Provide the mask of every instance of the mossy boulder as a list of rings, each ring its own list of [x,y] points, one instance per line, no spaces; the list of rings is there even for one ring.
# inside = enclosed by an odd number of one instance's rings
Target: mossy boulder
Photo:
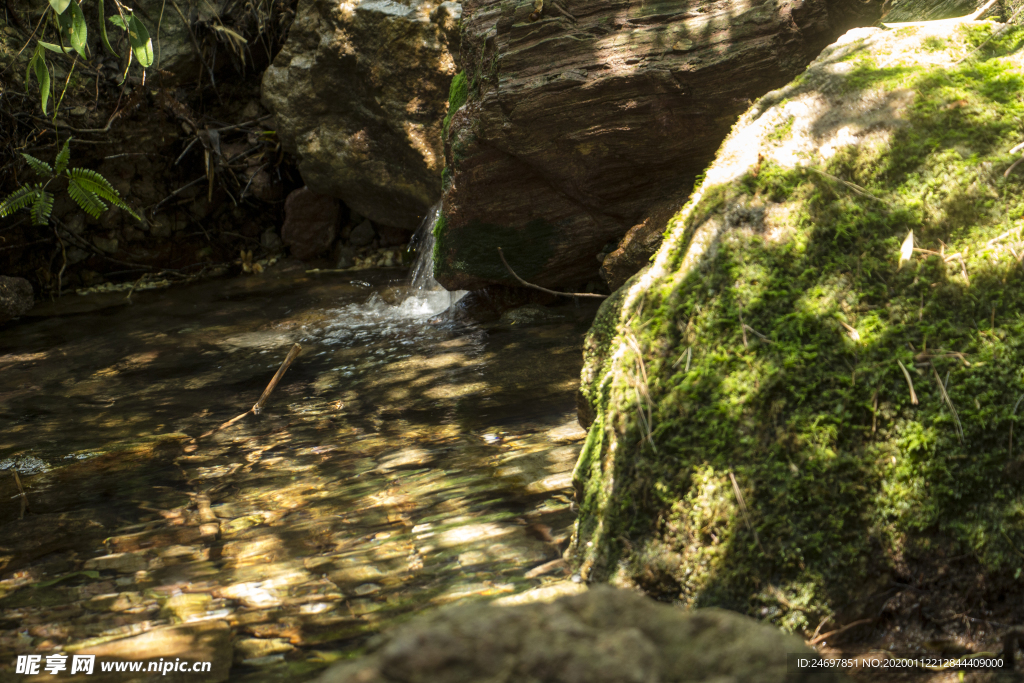
[[[419,683],[464,683],[488,681],[515,683],[652,683],[657,682],[756,683],[839,683],[850,679],[834,670],[808,667],[789,669],[790,658],[815,656],[800,640],[735,613],[714,609],[686,612],[659,604],[633,592],[601,587],[546,604],[542,602],[505,606],[476,602],[465,603],[423,615],[371,641],[368,656],[335,666],[318,679],[319,683],[390,683],[409,680]]]
[[[658,596],[697,606],[718,605],[765,617],[790,630],[811,632],[819,623],[875,616],[901,584],[914,584],[923,600],[956,595],[962,608],[984,604],[996,613],[1020,594],[1024,554],[1024,409],[1024,165],[1019,162],[1024,112],[1024,31],[984,21],[894,29],[855,29],[824,51],[800,78],[758,100],[736,125],[689,203],[671,220],[654,262],[604,305],[586,343],[580,412],[593,422],[573,478],[581,510],[569,557],[586,580],[631,582]]]

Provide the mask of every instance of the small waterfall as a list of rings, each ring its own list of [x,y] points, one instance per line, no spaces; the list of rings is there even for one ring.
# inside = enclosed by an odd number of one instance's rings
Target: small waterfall
[[[392,287],[387,300],[378,293],[373,293],[364,303],[347,305],[333,310],[332,320],[323,330],[323,338],[328,341],[347,343],[367,343],[368,339],[392,335],[414,338],[428,328],[424,323],[448,309],[468,292],[445,290],[433,277],[433,254],[434,238],[433,231],[441,212],[440,202],[430,209],[411,240],[418,253],[410,272],[411,282],[408,287]]]
[[[465,295],[467,291],[447,291],[433,278],[434,266],[433,260],[434,242],[434,229],[441,214],[442,203],[440,201],[429,209],[421,224],[413,236],[411,244],[417,251],[417,257],[410,271],[411,282],[408,297],[395,308],[403,308],[410,304],[413,309],[423,309],[425,315],[435,315],[447,309]]]

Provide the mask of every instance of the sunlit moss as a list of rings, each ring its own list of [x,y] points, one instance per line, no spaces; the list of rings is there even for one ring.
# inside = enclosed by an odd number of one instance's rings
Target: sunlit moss
[[[604,306],[588,339],[582,393],[596,418],[575,474],[582,505],[573,558],[587,578],[633,581],[653,593],[697,605],[719,604],[763,616],[790,630],[806,629],[873,592],[873,582],[922,557],[968,556],[980,573],[1012,578],[1024,565],[1024,433],[1008,453],[1008,433],[1024,411],[1012,409],[1024,390],[1024,276],[1017,257],[1023,253],[1024,171],[1003,175],[1016,158],[1007,152],[1022,141],[1024,106],[1018,45],[1024,33],[1014,29],[994,39],[986,26],[951,41],[949,48],[978,57],[945,67],[855,59],[843,82],[850,92],[915,93],[900,124],[883,143],[841,147],[833,154],[789,168],[768,160],[735,181],[707,187],[672,223],[652,277],[641,273]],[[899,268],[899,247],[911,229],[924,250]],[[709,224],[720,234],[695,262],[691,247]],[[791,119],[764,136],[771,145],[790,134]],[[915,405],[897,359],[908,368],[919,404]]]

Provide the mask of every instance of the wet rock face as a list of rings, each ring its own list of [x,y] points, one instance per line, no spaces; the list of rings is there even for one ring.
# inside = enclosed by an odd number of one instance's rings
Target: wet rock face
[[[512,281],[495,252],[500,245],[519,276],[545,286],[572,285],[597,275],[600,248],[644,221],[657,204],[676,197],[678,207],[749,100],[787,82],[847,27],[876,20],[882,3],[853,0],[783,0],[743,4],[722,0],[684,7],[675,2],[631,3],[621,0],[547,0],[538,14],[533,0],[469,0],[463,4],[461,73],[452,90],[453,107],[446,134],[445,220],[438,251],[438,280],[451,289],[476,289],[488,283]]]
[[[449,2],[440,10],[436,0],[407,0],[400,2],[302,0],[287,43],[263,77],[263,101],[277,115],[277,130],[286,149],[297,155],[304,180],[315,192],[340,198],[354,210],[377,223],[413,230],[439,196],[442,165],[441,128],[454,63],[445,45],[443,28],[458,11],[458,6]]]
[[[810,652],[800,640],[740,615],[717,609],[683,612],[627,591],[601,587],[551,603],[503,607],[477,603],[448,609],[414,621],[384,636],[370,656],[332,668],[319,679],[320,683],[379,683],[414,680],[423,683],[449,683],[491,680],[554,683],[585,681],[592,683],[652,683],[656,681],[719,681],[771,683],[777,681],[841,681],[846,679],[830,671],[787,675],[786,652]]]
[[[0,323],[19,317],[30,311],[34,304],[33,290],[31,284],[25,279],[18,277],[0,276]]]

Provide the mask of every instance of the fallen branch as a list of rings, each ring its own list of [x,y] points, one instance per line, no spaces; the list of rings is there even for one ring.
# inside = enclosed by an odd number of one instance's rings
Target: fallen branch
[[[288,368],[298,355],[301,350],[301,345],[295,342],[282,364],[258,400],[251,409],[235,417],[212,430],[203,434],[199,438],[204,438],[224,429],[239,421],[250,414],[259,415],[265,403],[281,379]]]
[[[815,645],[834,635],[837,635],[853,627],[875,621],[875,618],[867,618],[858,620],[839,628],[820,635],[807,642],[810,645]]]
[[[730,471],[729,474],[737,499],[739,505],[748,529],[752,534],[757,544],[763,555],[769,557],[768,553],[764,549],[759,539],[757,532],[752,525],[742,493],[734,474]]]
[[[20,507],[19,520],[23,519],[28,507],[27,495],[20,480],[20,477],[16,468],[11,469],[17,487],[19,491],[20,503]]]
[[[952,413],[955,423],[957,435],[961,444],[964,443],[963,429],[957,412],[947,392],[944,384],[938,374],[933,364],[930,364],[934,374],[935,379],[939,386],[942,396]]]
[[[919,402],[915,392],[911,378],[906,368],[898,358],[897,362],[904,375],[909,388],[912,405],[918,405]]]
[[[572,293],[560,292],[542,287],[528,282],[518,276],[508,263],[503,254],[501,247],[497,247],[498,252],[501,259],[506,268],[513,277],[522,285],[540,291],[559,296],[565,296],[581,298],[599,298],[603,299],[608,298],[608,295],[593,293]]]

